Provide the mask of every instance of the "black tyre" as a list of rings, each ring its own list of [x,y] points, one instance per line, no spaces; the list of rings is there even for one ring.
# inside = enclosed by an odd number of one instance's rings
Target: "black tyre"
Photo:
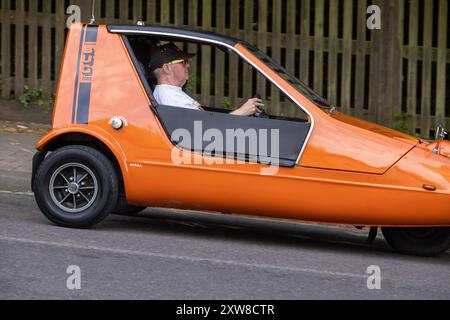
[[[61,148],[51,153],[42,163],[37,170],[34,180],[34,191],[37,204],[47,218],[58,225],[65,227],[84,228],[92,226],[103,220],[112,210],[117,202],[118,193],[119,189],[117,175],[110,161],[100,152],[90,147],[74,145]]]
[[[398,252],[409,255],[429,257],[436,256],[450,248],[450,228],[446,227],[435,227],[433,228],[382,228],[382,232],[387,242]]]
[[[112,210],[111,214],[124,215],[131,216],[136,215],[146,209],[146,207],[136,206],[128,204],[124,196],[119,196],[119,198],[116,207]]]

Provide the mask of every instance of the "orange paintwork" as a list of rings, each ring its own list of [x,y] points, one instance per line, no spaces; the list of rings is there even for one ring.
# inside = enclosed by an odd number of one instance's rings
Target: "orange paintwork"
[[[54,112],[52,131],[36,144],[40,151],[54,138],[68,132],[82,132],[96,137],[109,147],[119,162],[124,179],[126,197],[130,204],[206,210],[329,223],[377,226],[450,226],[450,158],[432,153],[428,145],[417,139],[380,126],[337,113],[331,117],[255,57],[240,44],[234,48],[260,68],[310,113],[314,126],[313,131],[298,165],[293,168],[281,167],[276,175],[260,175],[260,169],[268,166],[260,164],[213,164],[177,165],[171,161],[172,144],[166,135],[158,119],[150,107],[150,102],[120,35],[108,33],[106,26],[99,26],[90,100],[89,121],[88,125],[72,124],[72,115],[77,57],[72,53],[78,51],[82,25],[74,25],[69,32]],[[116,115],[127,119],[126,127],[115,131],[107,122]],[[424,184],[436,186],[436,191],[428,191],[423,188]],[[449,145],[445,143],[443,148],[448,149]]]

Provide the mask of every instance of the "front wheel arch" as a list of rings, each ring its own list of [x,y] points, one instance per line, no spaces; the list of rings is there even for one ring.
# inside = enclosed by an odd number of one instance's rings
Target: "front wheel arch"
[[[51,221],[60,226],[78,228],[87,228],[95,225],[107,217],[113,209],[118,197],[119,186],[117,176],[112,164],[103,154],[93,148],[80,145],[69,145],[56,150],[47,156],[37,170],[34,181],[36,202],[44,215]]]
[[[52,152],[65,146],[76,145],[81,145],[95,149],[104,155],[112,164],[117,175],[119,183],[119,197],[126,199],[126,188],[122,169],[116,156],[110,148],[102,141],[98,138],[88,134],[80,132],[71,132],[67,133],[64,133],[57,136],[44,145],[41,150],[37,153],[33,159],[33,166],[31,183],[33,189],[34,178],[38,168],[49,152]]]

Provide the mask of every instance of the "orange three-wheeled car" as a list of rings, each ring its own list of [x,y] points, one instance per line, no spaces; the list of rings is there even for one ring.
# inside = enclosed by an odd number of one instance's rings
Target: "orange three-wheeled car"
[[[88,227],[98,223],[110,213],[119,212],[135,213],[146,207],[165,207],[252,215],[312,222],[381,228],[385,238],[392,247],[402,253],[427,256],[435,255],[449,249],[450,242],[450,143],[444,139],[445,132],[441,129],[436,141],[431,143],[387,128],[342,114],[265,54],[244,41],[201,31],[158,26],[73,24],[69,32],[62,64],[53,116],[53,129],[37,143],[38,151],[33,160],[32,186],[39,208],[53,223],[68,227]],[[290,113],[263,113],[259,116],[245,117],[228,114],[229,110],[205,104],[202,111],[158,104],[153,95],[155,80],[147,66],[152,49],[162,42],[175,42],[190,46],[201,46],[235,56],[252,70],[248,74],[261,77],[283,96],[282,103],[290,102],[295,110]],[[212,143],[212,136],[230,138],[233,143]],[[240,136],[249,143],[237,148],[230,148]],[[268,144],[262,148],[261,139]]]

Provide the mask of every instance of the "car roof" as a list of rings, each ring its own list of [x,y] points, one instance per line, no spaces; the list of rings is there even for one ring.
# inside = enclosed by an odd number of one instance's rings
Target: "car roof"
[[[151,25],[147,25],[143,26],[137,25],[111,24],[112,25],[107,25],[108,31],[112,33],[117,33],[131,35],[157,35],[169,37],[179,38],[202,41],[225,44],[234,47],[236,44],[244,42],[238,39],[226,36],[216,34],[212,32],[190,28],[182,28]]]

